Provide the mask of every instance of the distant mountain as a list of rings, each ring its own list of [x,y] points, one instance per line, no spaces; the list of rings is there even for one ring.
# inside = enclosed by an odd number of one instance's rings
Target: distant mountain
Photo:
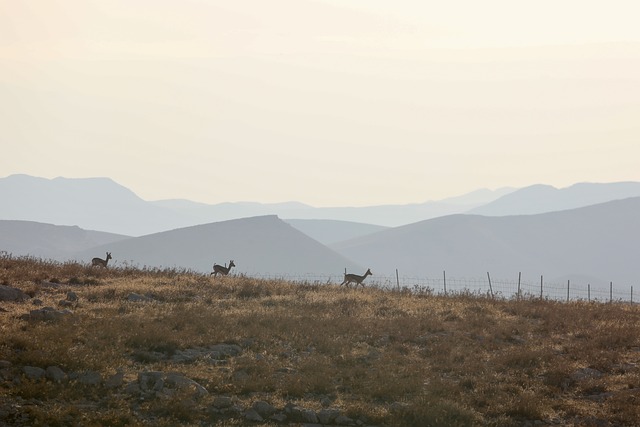
[[[128,189],[107,178],[94,178],[78,179],[56,178],[51,180],[23,175],[12,175],[0,180],[0,198],[3,202],[0,206],[0,219],[9,220],[25,220],[60,225],[75,225],[84,229],[106,231],[114,233],[135,236],[190,225],[188,218],[170,210],[155,206],[141,199]]]
[[[640,264],[638,260],[638,243],[640,239],[640,197],[604,203],[582,208],[543,214],[496,217],[473,215],[451,215],[383,231],[331,246],[335,251],[380,274],[391,275],[396,268],[404,275],[420,277],[441,277],[444,270],[451,277],[484,277],[488,271],[495,277],[516,277],[519,272],[530,279],[543,275],[548,278],[569,277],[573,276],[599,278],[602,287],[610,281],[631,284],[640,280]]]
[[[187,217],[192,225],[235,219],[267,215],[288,216],[295,212],[316,209],[312,207],[298,202],[289,202],[268,204],[264,204],[252,202],[243,202],[212,204],[199,203],[183,199],[170,199],[168,200],[150,201],[149,204],[170,210],[181,216]]]
[[[108,250],[113,256],[113,262],[119,264],[128,263],[132,265],[169,268],[178,267],[203,272],[211,272],[213,263],[224,264],[234,259],[237,268],[231,271],[256,275],[289,275],[315,274],[336,275],[336,280],[340,280],[345,269],[360,271],[361,267],[304,234],[275,216],[256,217],[225,221],[183,228],[120,241],[83,251],[77,254],[78,259],[89,259],[93,256],[99,256]]]
[[[59,226],[28,221],[0,220],[0,250],[18,256],[29,255],[41,258],[62,261],[68,259],[76,252],[104,244],[109,244],[129,238],[128,236],[119,235],[101,232],[84,230],[76,226]]]
[[[284,221],[321,243],[326,245],[374,233],[388,228],[387,227],[346,221],[330,220],[298,219],[284,220]]]
[[[559,189],[548,185],[534,185],[511,192],[490,203],[471,209],[466,213],[493,216],[518,215],[525,215],[557,211],[582,207],[632,197],[640,197],[640,182],[619,182],[617,183],[579,183],[566,188]]]
[[[324,219],[390,226],[402,225],[434,217],[455,213],[461,213],[485,203],[490,202],[514,189],[480,190],[461,196],[443,200],[404,205],[387,205],[364,207],[347,207],[317,208],[297,202],[266,204],[247,202],[215,204],[211,205],[184,200],[145,201],[126,188],[108,178],[93,178],[73,179],[63,178],[47,179],[21,175],[12,175],[0,179],[0,220],[25,220],[60,225],[76,225],[84,229],[97,230],[132,236],[140,236],[194,225],[255,216],[272,215],[292,219]]]
[[[386,205],[355,207],[324,207],[318,208],[296,202],[273,204],[264,204],[243,202],[237,203],[226,203],[210,205],[182,200],[164,200],[151,202],[158,206],[173,210],[177,213],[187,215],[194,221],[198,223],[217,221],[252,216],[273,214],[286,219],[303,219],[343,221],[384,226],[398,226],[440,216],[464,212],[472,208],[495,200],[515,190],[511,188],[502,188],[497,190],[480,189],[467,194],[438,201],[430,201],[422,203],[398,205]]]

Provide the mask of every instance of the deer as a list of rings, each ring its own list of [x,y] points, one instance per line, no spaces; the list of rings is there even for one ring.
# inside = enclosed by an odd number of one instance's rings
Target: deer
[[[228,275],[231,269],[231,268],[236,266],[233,260],[231,260],[229,264],[229,267],[223,266],[216,264],[213,265],[213,272],[209,273],[215,277],[213,278],[217,277],[217,274],[220,274],[224,276]]]
[[[92,267],[97,266],[99,266],[103,268],[107,268],[108,261],[112,258],[111,253],[107,251],[106,255],[106,259],[103,259],[96,257],[92,259]]]
[[[364,285],[363,282],[368,275],[372,275],[371,269],[367,269],[367,270],[364,275],[351,274],[347,274],[345,270],[344,280],[340,285],[340,286],[345,285],[348,287],[350,283],[355,283],[355,286],[361,285],[364,289]]]

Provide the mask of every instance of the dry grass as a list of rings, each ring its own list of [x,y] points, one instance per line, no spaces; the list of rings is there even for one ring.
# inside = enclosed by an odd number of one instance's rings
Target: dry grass
[[[177,394],[166,399],[146,400],[103,386],[87,386],[74,382],[31,381],[22,377],[0,376],[0,399],[20,407],[20,418],[3,419],[0,407],[0,422],[28,425],[197,425],[202,424],[243,425],[243,418],[223,417],[209,409],[215,396],[232,396],[239,405],[249,407],[255,400],[265,400],[280,408],[290,402],[318,411],[325,400],[348,416],[374,425],[472,425],[513,426],[540,421],[562,425],[637,425],[640,419],[640,312],[636,306],[617,304],[562,303],[535,300],[509,301],[466,295],[444,297],[371,289],[347,289],[332,285],[310,285],[232,277],[214,279],[186,271],[89,268],[78,264],[60,264],[31,259],[0,258],[0,284],[16,287],[54,308],[69,290],[80,296],[73,315],[57,322],[36,322],[19,319],[34,308],[29,302],[0,304],[0,360],[10,361],[12,376],[23,366],[59,366],[66,372],[98,371],[106,378],[121,370],[126,381],[135,381],[141,371],[178,371],[205,387],[210,394],[196,400]],[[169,358],[178,351],[224,343],[241,345],[242,353],[221,363],[176,363]],[[138,303],[126,301],[130,293],[152,296],[154,302]],[[585,367],[598,371],[597,378],[579,376]]]

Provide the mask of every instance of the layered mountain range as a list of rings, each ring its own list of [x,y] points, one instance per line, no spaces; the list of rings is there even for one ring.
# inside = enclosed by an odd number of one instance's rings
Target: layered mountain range
[[[404,274],[423,277],[440,275],[444,269],[456,276],[480,277],[490,271],[497,276],[512,276],[521,271],[524,275],[555,277],[579,277],[595,284],[613,281],[631,284],[640,278],[640,271],[634,250],[640,238],[640,183],[630,182],[603,184],[582,183],[563,189],[540,185],[520,189],[480,190],[455,198],[410,205],[395,205],[352,208],[316,208],[296,202],[278,204],[236,203],[210,205],[188,201],[144,201],[128,189],[107,178],[74,179],[58,178],[52,180],[14,174],[0,181],[0,250],[16,255],[29,255],[60,260],[74,259],[84,261],[111,251],[115,263],[154,267],[174,267],[210,272],[214,262],[224,264],[233,259],[238,273],[262,275],[330,275],[338,279],[345,270],[363,272],[368,268],[379,275],[391,275],[396,268]]]

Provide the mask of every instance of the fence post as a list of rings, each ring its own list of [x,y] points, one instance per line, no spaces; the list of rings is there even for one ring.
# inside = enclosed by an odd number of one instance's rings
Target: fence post
[[[570,296],[570,280],[568,280],[567,283],[567,302],[569,302]]]
[[[399,280],[398,269],[395,270],[396,272],[397,287],[398,291],[400,290]]]
[[[631,286],[631,298],[630,302],[632,306],[633,304],[633,286]]]
[[[517,299],[518,300],[520,300],[521,292],[521,272],[519,272],[518,282]]]
[[[588,302],[590,302],[590,284],[588,284]]]
[[[493,294],[491,281],[490,276],[488,271],[487,273],[489,284],[490,292],[492,299],[494,295]]]
[[[610,302],[611,304],[613,299],[612,296],[612,282],[610,282]]]
[[[540,288],[540,299],[543,299],[543,275],[541,275]]]
[[[446,280],[446,271],[447,270],[443,271],[443,276],[444,292],[445,296],[447,295]]]

